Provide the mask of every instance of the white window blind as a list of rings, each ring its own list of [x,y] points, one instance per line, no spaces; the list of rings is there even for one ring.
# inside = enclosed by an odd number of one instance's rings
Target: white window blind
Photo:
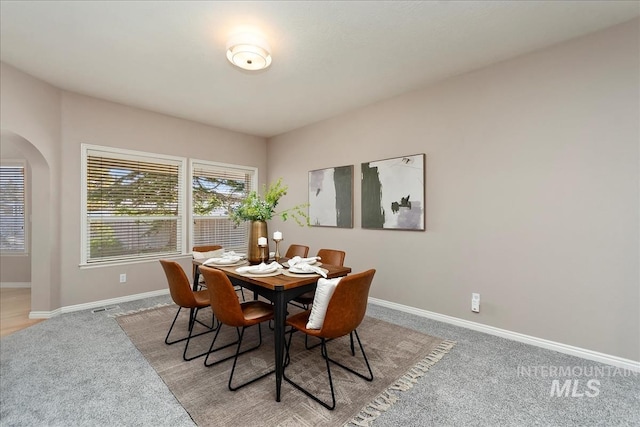
[[[193,216],[192,239],[193,246],[210,245],[219,245],[226,249],[241,252],[245,252],[247,248],[248,236],[248,224],[243,223],[236,227],[228,217],[229,208],[237,205],[251,191],[255,189],[257,176],[256,169],[194,160],[191,165],[192,183],[192,210]]]
[[[6,253],[22,253],[26,252],[25,236],[25,189],[24,166],[2,165],[0,168],[0,251]]]
[[[86,148],[84,198],[85,214],[83,263],[90,263],[138,259],[179,254],[184,252],[183,232],[184,228],[183,220],[185,211],[184,188],[184,159],[163,157],[122,150],[111,151],[107,147],[99,149]]]

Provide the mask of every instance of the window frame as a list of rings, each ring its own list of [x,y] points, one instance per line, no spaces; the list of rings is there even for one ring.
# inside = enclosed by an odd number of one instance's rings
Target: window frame
[[[10,251],[0,249],[0,255],[4,257],[7,256],[28,256],[30,253],[30,206],[29,185],[28,168],[28,164],[26,160],[22,159],[2,159],[0,166],[5,167],[11,167],[22,168],[23,176],[23,207],[23,237],[24,241],[22,250]]]
[[[241,172],[251,175],[251,187],[248,191],[257,190],[258,186],[258,168],[250,166],[225,163],[200,159],[189,159],[188,194],[189,218],[189,253],[195,245],[195,225],[196,218],[208,218],[194,215],[193,187],[194,171],[196,167],[205,168],[218,169]],[[245,238],[244,246],[242,250],[245,251],[248,240],[249,231],[247,227],[247,232]],[[229,215],[222,215],[209,218],[229,219]],[[209,244],[219,244],[225,242],[209,242]]]
[[[81,208],[80,267],[92,267],[119,264],[127,264],[152,261],[173,256],[184,256],[192,252],[187,247],[187,223],[190,217],[187,213],[187,195],[185,190],[187,174],[187,158],[162,154],[82,143],[81,148]],[[88,157],[101,152],[106,157],[112,157],[116,159],[137,159],[157,163],[164,163],[178,166],[178,220],[179,224],[177,230],[178,236],[176,236],[177,253],[170,255],[159,253],[153,253],[146,255],[123,256],[116,259],[95,260],[89,261],[89,251],[90,245],[89,238],[87,201],[88,203]]]

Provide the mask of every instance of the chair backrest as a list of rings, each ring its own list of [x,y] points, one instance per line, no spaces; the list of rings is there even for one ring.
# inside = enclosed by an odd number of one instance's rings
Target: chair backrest
[[[200,266],[200,272],[204,277],[206,285],[209,290],[211,308],[216,318],[224,324],[235,327],[240,327],[244,325],[245,321],[244,315],[237,295],[232,284],[226,274],[216,269],[204,266]]]
[[[331,249],[320,249],[317,254],[321,259],[321,263],[326,264],[340,266],[344,266],[344,260],[347,254],[343,251]]]
[[[336,338],[348,334],[357,328],[363,320],[366,312],[369,291],[376,269],[371,269],[364,272],[350,275],[342,278],[338,284],[329,302],[320,335],[326,338]]]
[[[162,266],[166,275],[171,296],[175,304],[181,307],[193,308],[197,305],[189,280],[181,266],[176,261],[160,260]]]
[[[222,249],[222,246],[218,245],[206,245],[204,246],[195,246],[193,247],[193,251],[200,252],[206,252]]]
[[[309,247],[307,246],[295,244],[291,244],[288,249],[285,255],[285,257],[290,259],[296,256],[299,256],[304,258],[307,257],[309,251]]]
[[[367,310],[367,301],[369,297],[369,291],[376,270],[372,269],[361,273],[351,274],[342,278],[336,287],[327,306],[327,311],[320,331],[320,335],[326,338],[335,338],[346,335],[358,327],[362,321]]]

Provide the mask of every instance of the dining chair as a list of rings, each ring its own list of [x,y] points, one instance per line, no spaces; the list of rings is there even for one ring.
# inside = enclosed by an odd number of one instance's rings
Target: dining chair
[[[194,252],[208,252],[223,249],[223,247],[219,245],[206,245],[202,246],[194,246],[193,249]],[[239,286],[235,289],[240,291],[243,302],[245,299],[244,291],[242,287]],[[200,279],[198,286],[201,289],[204,285],[204,281]],[[198,267],[195,265],[193,265],[193,277],[195,277],[195,272]]]
[[[342,266],[344,265],[344,260],[346,256],[346,252],[340,250],[330,249],[320,249],[317,254],[323,264]],[[293,299],[293,302],[297,303],[299,307],[302,306],[301,308],[306,309],[312,304],[315,294],[314,290],[304,293]]]
[[[299,256],[304,258],[307,257],[309,251],[309,247],[307,246],[295,244],[291,244],[288,249],[284,257],[290,259],[296,256]]]
[[[222,249],[222,246],[218,245],[205,245],[203,246],[194,246],[192,250],[194,252],[208,252],[217,250]],[[193,276],[191,277],[195,277],[195,274],[197,266],[193,264]]]
[[[215,331],[213,318],[211,326],[205,324],[198,320],[197,316],[200,310],[210,306],[210,301],[209,292],[205,290],[197,291],[193,291],[189,280],[181,266],[176,261],[160,260],[167,279],[171,297],[174,303],[179,307],[168,332],[165,338],[165,344],[170,345],[187,340],[183,354],[183,360],[188,361],[205,355],[206,352],[193,356],[187,358],[187,352],[191,338]],[[183,308],[195,310],[193,318],[189,320],[188,333],[187,337],[182,338],[170,341],[169,338],[180,313]],[[196,322],[207,328],[207,330],[196,334],[192,334]]]
[[[373,374],[362,344],[356,329],[361,323],[365,315],[369,291],[376,269],[371,269],[364,272],[350,275],[341,278],[332,294],[322,293],[330,296],[326,308],[324,320],[317,330],[307,328],[313,309],[293,315],[286,319],[286,324],[292,328],[286,347],[284,379],[302,392],[331,411],[336,407],[336,402],[330,366],[330,362],[368,381],[373,381]],[[292,337],[296,330],[302,332],[307,336],[313,336],[321,339],[321,354],[325,361],[331,394],[331,404],[325,402],[286,375],[287,366],[291,365],[290,350]],[[327,341],[353,333],[356,338],[368,371],[368,375],[363,374],[329,357],[327,346]]]
[[[222,249],[222,246],[218,245],[206,245],[202,246],[195,246],[193,247],[193,251],[200,252],[208,252],[216,250]]]
[[[239,302],[233,286],[226,274],[219,270],[204,266],[199,269],[205,280],[210,296],[210,304],[214,314],[220,323],[203,364],[208,367],[218,364],[233,357],[233,364],[228,383],[229,390],[234,391],[261,379],[275,372],[275,369],[260,375],[237,386],[232,385],[233,376],[237,362],[239,356],[250,351],[257,349],[262,343],[261,323],[273,319],[274,315],[274,310],[271,304],[259,300]],[[223,325],[240,328],[237,341],[214,349],[219,333]],[[246,328],[258,324],[258,344],[241,352],[240,350]],[[234,355],[209,363],[209,357],[212,353],[237,343],[237,347]]]

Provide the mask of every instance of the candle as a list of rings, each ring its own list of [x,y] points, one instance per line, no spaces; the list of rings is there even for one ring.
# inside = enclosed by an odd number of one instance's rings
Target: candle
[[[267,238],[265,237],[259,237],[258,240],[258,245],[261,246],[267,246]]]
[[[276,240],[281,240],[283,239],[282,234],[282,232],[277,231],[273,233],[273,239]]]

